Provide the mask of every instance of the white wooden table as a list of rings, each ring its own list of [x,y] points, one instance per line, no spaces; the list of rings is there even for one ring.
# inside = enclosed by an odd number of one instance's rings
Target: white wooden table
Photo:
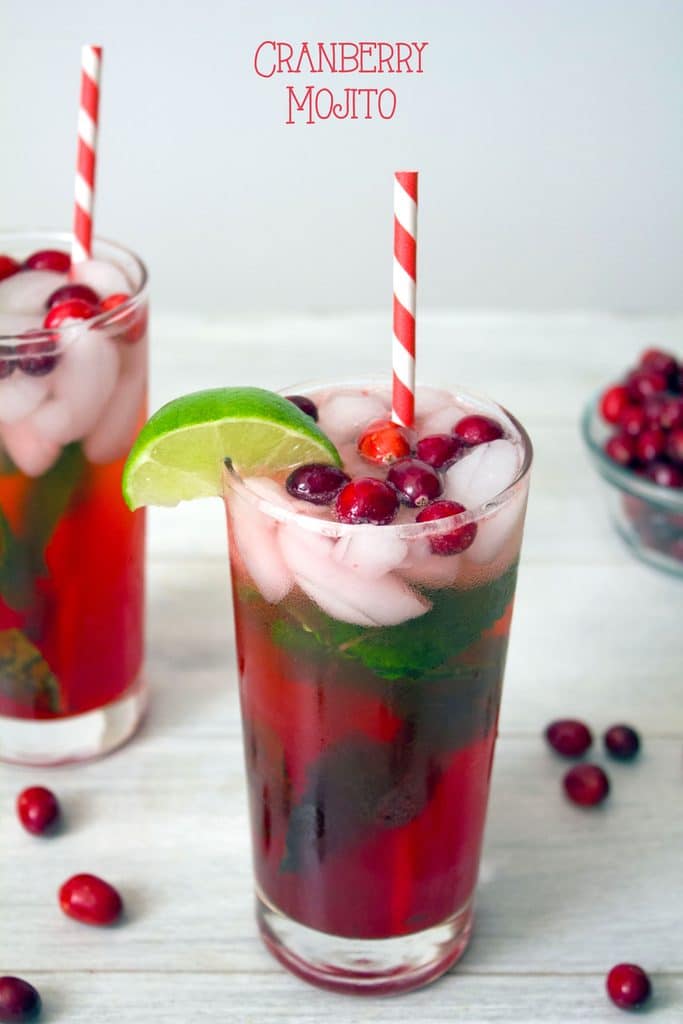
[[[307,987],[280,968],[261,946],[252,918],[250,863],[222,507],[218,501],[151,515],[148,674],[154,696],[148,720],[133,744],[101,762],[51,772],[0,766],[0,973],[19,974],[41,988],[48,1024],[238,1022],[423,1022],[608,1022],[623,1019],[604,994],[604,974],[616,961],[637,961],[652,973],[656,989],[652,1021],[683,1021],[683,584],[634,562],[610,531],[577,430],[579,410],[589,394],[653,340],[683,349],[683,319],[598,316],[424,315],[419,364],[425,380],[466,383],[503,401],[527,424],[536,445],[536,461],[508,668],[474,940],[463,961],[439,983],[407,997],[361,1001]],[[389,345],[386,315],[214,322],[158,317],[154,325],[153,407],[181,391],[224,382],[275,386],[298,378],[385,371]],[[598,732],[615,721],[628,720],[642,730],[645,750],[636,765],[609,765],[614,790],[606,807],[585,811],[566,802],[559,786],[566,765],[550,755],[540,735],[548,719],[577,714]],[[127,922],[114,930],[88,929],[62,917],[55,892],[65,877],[82,870],[98,873],[119,885],[129,910]],[[22,832],[12,813],[18,789],[42,781],[60,793],[69,827],[53,840],[39,841]]]

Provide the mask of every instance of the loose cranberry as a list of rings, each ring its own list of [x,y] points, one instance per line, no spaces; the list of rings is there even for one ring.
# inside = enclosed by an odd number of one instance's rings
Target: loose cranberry
[[[396,491],[389,484],[374,478],[362,477],[354,480],[345,485],[337,497],[336,508],[337,517],[341,522],[357,524],[366,523],[377,525],[387,525],[394,519],[400,504]]]
[[[15,274],[21,269],[21,265],[14,259],[6,255],[0,255],[0,281]]]
[[[591,746],[593,739],[590,729],[581,721],[569,719],[555,720],[546,728],[545,735],[548,742],[556,752],[566,757],[580,757]]]
[[[310,463],[297,467],[288,477],[285,485],[289,494],[296,498],[318,505],[327,505],[331,503],[345,485],[350,481],[350,477],[340,469],[328,464]]]
[[[112,923],[120,916],[123,906],[121,897],[115,888],[105,881],[91,874],[78,874],[66,881],[59,890],[59,900],[61,908],[67,915],[83,923],[91,925],[107,925]]]
[[[683,470],[667,462],[658,460],[649,464],[646,469],[646,475],[657,484],[664,487],[675,488],[679,488],[683,487]]]
[[[70,270],[71,264],[70,256],[66,253],[58,250],[51,250],[47,249],[34,252],[25,260],[23,265],[25,269],[42,270],[47,270],[62,273],[66,273]]]
[[[17,813],[22,824],[27,831],[37,835],[42,834],[54,826],[58,819],[60,814],[59,804],[55,795],[45,787],[29,787],[20,793],[17,799]]]
[[[15,354],[15,349],[11,346],[0,346],[0,380],[9,377],[14,370],[16,365]]]
[[[433,553],[446,556],[461,553],[471,546],[477,533],[477,525],[472,522],[448,532],[429,537],[430,547]],[[441,519],[460,514],[466,510],[464,506],[456,502],[448,500],[439,500],[423,508],[416,516],[416,522],[427,522]]]
[[[99,311],[97,307],[82,299],[73,298],[68,300],[52,305],[44,319],[43,326],[47,328],[55,328],[66,322],[76,320],[87,320],[96,316]]]
[[[51,372],[56,366],[59,356],[57,349],[57,339],[54,333],[47,331],[37,331],[26,332],[21,336],[32,339],[16,346],[15,352],[18,358],[21,371],[31,376],[43,376]]]
[[[426,463],[418,459],[410,458],[405,458],[393,463],[387,475],[387,482],[397,490],[402,503],[411,506],[423,507],[440,495],[442,490],[442,484],[438,473]]]
[[[410,444],[403,428],[389,419],[380,419],[371,422],[361,435],[358,442],[358,449],[362,456],[374,463],[390,464],[410,453]]]
[[[295,405],[303,412],[315,421],[317,422],[318,418],[318,411],[316,405],[308,396],[298,395],[289,395],[291,396],[286,396],[288,401],[289,401]]]
[[[0,1022],[26,1022],[36,1020],[41,1010],[41,999],[37,990],[27,982],[22,979],[11,976],[2,976],[0,980]]]
[[[86,285],[77,283],[70,283],[62,286],[54,291],[49,297],[46,304],[48,310],[58,304],[72,300],[81,300],[88,303],[96,309],[99,305],[99,297],[93,289]]]
[[[418,458],[429,465],[436,469],[446,468],[455,461],[461,452],[467,447],[460,439],[448,434],[433,434],[418,441],[416,449]]]
[[[652,371],[643,371],[637,370],[630,374],[628,378],[628,386],[631,397],[635,402],[642,402],[650,396],[660,392],[666,392],[668,385],[668,379],[664,374]]]
[[[490,418],[482,415],[470,415],[460,419],[453,429],[453,434],[470,446],[474,446],[501,438],[503,434],[503,429],[497,422]]]
[[[631,436],[637,436],[645,428],[648,418],[644,408],[640,406],[628,405],[622,411],[618,420],[618,424],[622,431]]]
[[[651,348],[644,351],[640,358],[639,365],[641,369],[661,374],[668,378],[676,374],[678,367],[677,359],[669,353],[655,348]]]
[[[602,768],[593,764],[584,763],[575,765],[566,774],[563,781],[565,790],[569,798],[575,803],[586,806],[596,805],[605,799],[609,791],[609,780]]]
[[[671,431],[666,442],[666,454],[672,461],[683,466],[683,428],[679,427]]]
[[[639,1007],[649,999],[652,989],[651,983],[647,974],[642,968],[636,965],[622,962],[611,969],[606,980],[606,986],[609,997],[619,1008],[628,1009]]]
[[[635,440],[636,457],[642,462],[651,462],[663,453],[667,444],[667,439],[665,434],[661,429],[650,428],[643,431]]]
[[[609,423],[616,424],[622,411],[629,403],[629,392],[627,387],[622,385],[617,385],[608,389],[602,396],[600,403],[600,411],[604,419]]]
[[[636,455],[636,439],[624,433],[615,435],[609,438],[605,444],[605,452],[611,459],[620,465],[625,466],[629,466],[634,462]]]
[[[638,753],[640,746],[640,740],[637,732],[631,727],[627,725],[614,725],[606,731],[603,738],[605,746],[608,752],[616,758],[623,760],[628,760],[633,758]]]

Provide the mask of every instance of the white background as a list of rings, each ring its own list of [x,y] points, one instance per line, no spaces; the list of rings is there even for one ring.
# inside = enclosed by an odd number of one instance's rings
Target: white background
[[[135,246],[152,267],[155,309],[220,313],[389,307],[391,233],[391,171],[401,166],[421,168],[420,302],[426,307],[675,311],[681,307],[683,235],[683,4],[678,0],[488,0],[368,2],[200,2],[149,0],[31,2],[0,0],[0,222],[5,225],[70,225],[80,42],[103,42],[105,49],[97,230]],[[424,75],[393,77],[399,103],[395,119],[286,126],[285,79],[260,80],[252,69],[254,48],[262,40],[427,40]],[[376,84],[371,76],[298,76],[289,82],[337,87]]]

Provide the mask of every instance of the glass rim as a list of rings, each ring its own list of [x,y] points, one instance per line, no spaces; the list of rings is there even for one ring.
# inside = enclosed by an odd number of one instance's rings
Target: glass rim
[[[73,338],[85,328],[89,330],[107,326],[138,308],[147,298],[149,275],[146,264],[133,250],[111,239],[96,234],[93,238],[93,245],[102,244],[109,247],[133,261],[140,273],[140,282],[127,300],[114,308],[104,311],[89,319],[67,325],[52,327],[37,326],[20,333],[14,332],[6,333],[0,332],[0,343],[49,340],[46,336],[68,339]],[[0,229],[0,249],[12,241],[16,243],[32,239],[63,243],[69,251],[74,237],[71,232],[48,229],[34,228],[36,229]]]
[[[527,432],[520,422],[504,407],[490,399],[470,391],[458,390],[457,395],[482,402],[503,413],[518,432],[523,454],[521,465],[513,481],[499,493],[475,508],[435,520],[422,522],[392,523],[381,526],[370,524],[349,524],[316,516],[310,509],[318,507],[302,502],[309,510],[300,512],[284,504],[274,502],[250,489],[247,478],[242,477],[229,457],[224,458],[223,479],[224,498],[231,489],[274,520],[292,522],[311,532],[336,538],[357,534],[359,530],[374,531],[378,529],[389,531],[398,539],[412,539],[442,534],[472,523],[477,523],[496,512],[514,498],[527,483],[533,459],[533,445]],[[285,389],[278,389],[277,394],[300,394],[320,386],[333,387],[372,385],[386,387],[386,378],[350,379],[331,382],[300,382]],[[425,383],[418,380],[417,387]]]

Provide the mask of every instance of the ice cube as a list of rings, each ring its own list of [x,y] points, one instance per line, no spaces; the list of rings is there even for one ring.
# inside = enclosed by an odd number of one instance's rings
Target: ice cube
[[[67,275],[45,270],[24,270],[0,281],[0,312],[27,314],[38,316],[45,316],[47,300],[54,290],[67,283]]]
[[[483,520],[478,523],[477,535],[473,543],[467,551],[468,559],[478,564],[487,564],[494,561],[501,553],[508,542],[518,529],[523,518],[526,493],[526,489],[522,488],[499,509]]]
[[[351,477],[364,476],[368,476],[378,478],[383,478],[386,474],[386,467],[377,463],[373,463],[363,457],[359,452],[355,442],[351,442],[343,445],[339,445],[338,449],[343,462],[344,471]]]
[[[346,390],[333,393],[322,402],[319,408],[319,426],[337,445],[356,440],[360,432],[371,420],[389,417],[389,407],[386,402],[380,395],[371,392],[367,393],[360,390]]]
[[[409,548],[407,556],[400,570],[402,576],[411,582],[416,583],[432,589],[440,589],[454,584],[459,575],[462,564],[461,556],[457,554],[447,556],[434,554],[431,550],[428,538],[420,537],[409,541]]]
[[[0,423],[14,423],[30,415],[39,405],[47,395],[49,390],[49,375],[38,377],[25,374],[16,368],[11,376],[0,381]]]
[[[232,539],[238,550],[246,569],[264,598],[268,603],[277,603],[285,597],[293,585],[294,578],[283,558],[277,540],[276,521],[239,497],[234,497],[229,504]]]
[[[420,386],[417,390],[415,406],[415,414],[416,418],[425,418],[449,405],[452,406],[454,401],[453,395],[449,391],[425,386]]]
[[[363,579],[378,579],[395,568],[404,561],[408,551],[408,542],[395,536],[393,530],[384,530],[358,525],[336,541],[333,554],[334,560],[358,573]]]
[[[517,446],[512,441],[501,439],[484,444],[478,445],[447,470],[443,497],[459,502],[469,509],[473,509],[488,501],[507,488],[516,477],[520,464],[520,458]]]
[[[30,477],[37,477],[46,472],[57,460],[61,451],[61,447],[43,438],[36,430],[31,421],[26,419],[17,422],[7,423],[0,428],[0,441],[6,450],[14,464],[26,475]]]
[[[455,405],[451,396],[451,400],[449,405],[427,414],[423,419],[418,420],[416,425],[420,437],[430,436],[434,434],[443,433],[450,434],[456,423],[465,415],[465,411],[461,408]]]
[[[0,336],[8,338],[17,338],[26,331],[32,331],[41,328],[43,317],[30,314],[20,313],[6,313],[0,312]]]
[[[102,413],[84,444],[84,451],[89,461],[96,464],[107,464],[113,462],[127,454],[133,441],[138,429],[142,424],[146,386],[145,375],[122,373]]]
[[[51,439],[62,444],[84,438],[93,430],[115,387],[119,362],[118,348],[102,332],[85,329],[78,332],[68,342],[53,374],[51,386],[55,405],[50,407],[47,425]],[[42,421],[40,429],[45,429],[46,423]]]
[[[132,294],[133,289],[129,280],[121,268],[114,264],[103,260],[92,259],[73,264],[71,272],[71,281],[88,285],[102,298],[115,294]]]

